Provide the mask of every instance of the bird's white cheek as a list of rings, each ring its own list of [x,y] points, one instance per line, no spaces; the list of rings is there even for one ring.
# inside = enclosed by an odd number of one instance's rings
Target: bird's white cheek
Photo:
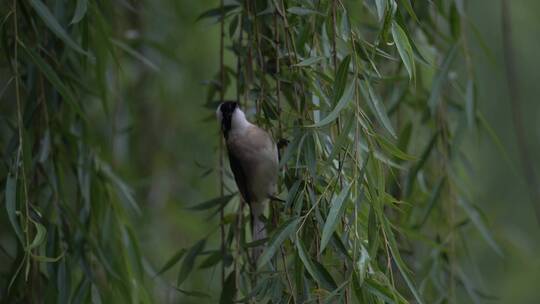
[[[218,108],[218,110],[216,112],[216,117],[219,124],[220,126],[222,122],[222,114],[220,110],[220,108]]]

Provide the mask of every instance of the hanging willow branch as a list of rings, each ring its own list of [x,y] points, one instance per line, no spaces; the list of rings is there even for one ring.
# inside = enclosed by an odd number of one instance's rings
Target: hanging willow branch
[[[461,36],[451,34],[455,39],[446,43],[432,36],[434,32],[443,32],[452,27],[441,27],[429,32],[422,24],[441,24],[430,20],[436,12],[421,10],[407,1],[377,1],[353,8],[336,0],[318,1],[314,4],[279,0],[246,2],[235,7],[224,19],[249,21],[240,27],[230,21],[235,28],[231,41],[245,34],[248,42],[235,53],[238,62],[245,62],[247,79],[244,85],[246,113],[257,113],[257,123],[290,142],[281,155],[283,172],[279,187],[281,196],[286,198],[285,204],[273,204],[267,226],[275,226],[265,244],[265,255],[273,258],[259,264],[253,274],[237,274],[237,282],[244,282],[233,295],[223,290],[221,298],[228,295],[233,299],[258,302],[267,299],[300,303],[305,301],[372,302],[391,299],[395,302],[431,302],[435,295],[424,288],[422,293],[417,287],[420,278],[410,274],[423,271],[411,265],[410,260],[422,260],[438,273],[452,275],[421,279],[431,287],[461,280],[455,275],[454,259],[440,265],[440,249],[409,239],[412,232],[423,235],[432,242],[440,241],[427,233],[436,227],[449,232],[441,245],[454,254],[458,252],[454,221],[438,221],[434,209],[445,210],[438,201],[466,201],[464,193],[443,192],[439,181],[458,177],[438,168],[452,166],[454,154],[461,153],[459,145],[451,145],[455,130],[447,105],[454,102],[453,83],[462,80],[447,77]],[[416,68],[418,62],[429,65],[421,51],[428,46],[436,51],[432,76]],[[448,4],[448,15],[439,15],[451,26],[462,24],[454,4]],[[231,230],[226,238],[242,240],[244,228]],[[247,260],[238,256],[234,270],[247,269]],[[458,115],[471,116],[471,107],[463,106]],[[416,81],[421,77],[432,77],[433,86],[425,87],[426,81]],[[464,216],[473,216],[469,205],[461,205]],[[426,120],[419,121],[415,113],[428,114]],[[421,248],[428,249],[429,255],[423,255]],[[428,39],[420,40],[420,32]],[[481,230],[486,223],[477,223]],[[486,235],[488,243],[492,243],[491,237]],[[448,299],[454,299],[451,291]]]
[[[143,257],[129,219],[142,213],[135,199],[142,195],[133,192],[110,161],[108,136],[110,127],[108,108],[120,109],[119,92],[129,77],[110,86],[107,75],[120,75],[121,65],[130,60],[128,71],[157,67],[136,48],[145,41],[119,41],[124,25],[114,2],[68,1],[64,11],[49,6],[45,0],[2,2],[0,36],[9,78],[5,96],[16,100],[6,103],[6,127],[0,134],[2,157],[9,166],[0,168],[0,181],[5,181],[4,202],[11,235],[0,243],[9,272],[0,276],[6,303],[30,303],[42,298],[55,302],[150,303],[153,284],[161,284],[180,297],[200,297],[202,302],[239,303],[427,303],[459,301],[462,295],[476,301],[480,293],[474,281],[465,276],[470,270],[459,263],[467,251],[463,244],[472,235],[463,229],[474,226],[493,251],[503,255],[486,222],[466,193],[466,155],[460,144],[461,134],[483,123],[475,106],[473,66],[475,59],[459,30],[467,21],[461,1],[394,1],[284,0],[220,1],[218,6],[202,13],[198,19],[211,19],[219,23],[219,70],[209,82],[206,108],[214,112],[217,104],[235,96],[251,121],[268,130],[280,144],[280,165],[279,196],[286,202],[272,202],[264,214],[269,237],[261,242],[265,249],[257,265],[251,265],[247,253],[260,243],[251,241],[248,218],[230,179],[221,136],[218,149],[217,179],[219,196],[190,209],[220,216],[203,239],[186,248],[181,248],[156,272]],[[206,274],[204,291],[191,290],[195,270]],[[175,283],[160,276],[179,265]],[[460,58],[466,58],[467,73],[456,68]],[[43,105],[46,123],[35,117]],[[214,272],[220,271],[219,284],[211,284]],[[225,53],[232,50],[233,64]],[[74,12],[68,21],[64,12]],[[226,90],[236,83],[236,90]]]
[[[222,0],[220,2],[220,49],[219,54],[220,70],[219,68],[220,90],[219,92],[220,96],[220,103],[224,103],[224,97],[226,88],[225,85],[225,77],[224,54],[224,40],[225,36],[224,31],[225,17],[224,4]],[[223,139],[219,136],[219,182],[220,196],[224,197],[224,159],[223,161],[224,156]],[[222,208],[220,211],[220,232],[221,252],[224,257],[226,253],[225,242],[224,210]],[[225,280],[226,272],[225,265],[226,264],[222,263],[221,274],[221,284],[222,288],[225,288]]]

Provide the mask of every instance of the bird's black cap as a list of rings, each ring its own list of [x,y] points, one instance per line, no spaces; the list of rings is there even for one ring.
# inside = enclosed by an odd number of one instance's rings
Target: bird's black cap
[[[220,104],[219,109],[221,113],[221,122],[222,126],[221,126],[223,133],[226,139],[228,136],[228,134],[231,128],[232,120],[232,115],[238,106],[238,103],[233,101],[227,101]]]

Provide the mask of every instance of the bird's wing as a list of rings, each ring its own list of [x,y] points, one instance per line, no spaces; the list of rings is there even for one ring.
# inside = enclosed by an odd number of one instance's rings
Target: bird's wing
[[[278,164],[277,153],[277,149],[270,136],[267,132],[253,125],[250,129],[240,136],[230,136],[227,141],[227,146],[231,168],[234,174],[237,185],[246,202],[251,203],[262,198],[260,193],[251,193],[257,189],[257,184],[252,183],[260,180],[259,176],[262,170],[266,170],[264,174],[273,179],[277,178],[277,170]]]
[[[263,154],[266,159],[271,162],[277,164],[279,162],[278,157],[278,153],[277,146],[274,142],[270,134],[264,130],[258,127],[254,127],[248,131],[253,135],[251,136],[254,146],[259,147],[258,154]]]
[[[248,184],[248,179],[245,170],[242,165],[242,162],[236,154],[235,149],[231,149],[228,144],[227,148],[230,166],[232,171],[238,188],[242,196],[247,203],[251,203],[251,201]]]

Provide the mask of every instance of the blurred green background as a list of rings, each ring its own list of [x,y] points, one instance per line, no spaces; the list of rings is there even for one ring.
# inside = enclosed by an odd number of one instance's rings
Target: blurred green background
[[[538,303],[540,299],[540,291],[537,286],[540,281],[540,226],[536,220],[522,173],[513,125],[511,120],[509,96],[504,67],[501,32],[501,10],[499,1],[470,1],[468,9],[472,22],[477,26],[479,33],[493,56],[493,60],[483,55],[476,44],[475,73],[479,77],[478,94],[479,107],[495,130],[509,156],[510,164],[504,160],[503,156],[487,138],[473,137],[469,139],[469,149],[474,170],[472,182],[477,185],[473,188],[475,201],[486,213],[498,238],[505,250],[505,256],[502,260],[487,250],[485,244],[477,243],[470,245],[475,257],[473,262],[477,264],[481,272],[481,280],[490,292],[500,298],[500,303]],[[515,50],[519,89],[521,93],[522,113],[532,157],[535,162],[527,165],[534,167],[538,173],[540,167],[540,106],[538,99],[540,88],[538,81],[540,74],[540,41],[534,37],[540,37],[540,22],[535,13],[540,10],[540,2],[528,0],[510,0],[511,10],[513,42]]]
[[[184,210],[186,205],[194,204],[216,196],[218,188],[214,174],[204,175],[207,169],[217,164],[218,129],[213,117],[213,110],[202,107],[207,97],[204,82],[212,78],[218,69],[219,26],[209,21],[195,22],[196,17],[202,12],[217,5],[217,1],[145,1],[136,8],[136,29],[125,28],[124,34],[140,40],[145,54],[159,67],[159,71],[125,69],[120,77],[128,88],[122,108],[118,113],[125,116],[127,136],[115,136],[115,158],[119,167],[124,169],[125,176],[145,176],[144,180],[131,180],[137,187],[138,198],[144,207],[144,215],[136,220],[142,248],[152,264],[159,266],[179,248],[187,246],[216,227],[216,218],[208,220],[205,216]],[[476,278],[485,291],[494,296],[494,303],[538,303],[540,299],[540,228],[536,221],[522,173],[510,112],[510,106],[503,60],[501,32],[501,14],[499,1],[476,1],[467,2],[468,16],[477,29],[470,28],[468,35],[473,52],[474,72],[479,79],[477,91],[478,105],[500,139],[510,161],[505,160],[504,154],[488,137],[472,135],[466,139],[472,171],[471,176],[473,202],[482,208],[505,252],[505,258],[500,258],[482,241],[468,243],[473,259],[464,263],[478,269]],[[540,21],[536,15],[540,10],[540,2],[532,0],[511,0],[513,38],[527,135],[535,162],[529,165],[540,170],[540,105],[538,101],[540,72]],[[219,272],[206,271],[197,275],[189,283],[193,289],[206,290],[209,285],[217,288]],[[160,291],[171,300],[180,295],[164,287]],[[227,56],[226,61],[234,65],[234,59]],[[472,227],[469,233],[478,234]],[[487,55],[483,47],[490,51]]]

